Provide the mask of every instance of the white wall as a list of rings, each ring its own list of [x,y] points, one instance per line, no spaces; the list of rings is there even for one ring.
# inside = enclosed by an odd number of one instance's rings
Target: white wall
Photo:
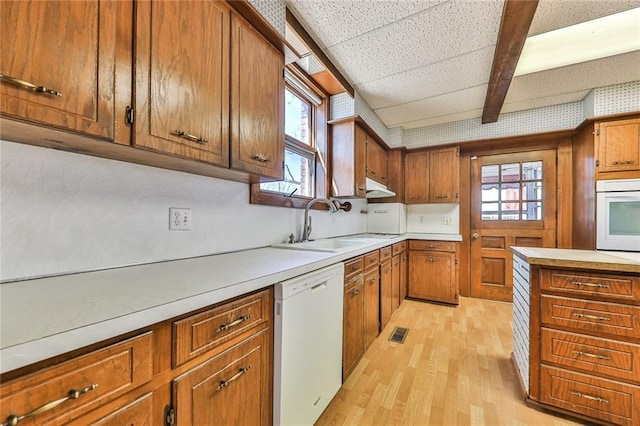
[[[460,224],[460,211],[459,204],[416,204],[407,206],[407,232],[414,233],[434,233],[459,234]]]
[[[249,186],[245,184],[25,145],[0,140],[0,197],[0,281],[189,257],[259,247],[285,241],[290,233],[301,234],[303,210],[249,204]],[[349,212],[328,213],[313,210],[313,237],[320,238],[366,232],[366,215],[359,213],[366,205],[366,200],[351,200],[354,208]],[[193,222],[191,231],[168,231],[168,211],[169,207],[191,208]]]

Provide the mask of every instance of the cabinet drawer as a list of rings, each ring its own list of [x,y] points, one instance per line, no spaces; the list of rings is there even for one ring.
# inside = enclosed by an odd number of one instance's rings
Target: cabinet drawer
[[[542,328],[541,339],[541,358],[543,362],[555,363],[566,367],[575,368],[594,373],[606,375],[615,379],[620,379],[640,384],[640,346],[623,342],[599,338]]]
[[[192,316],[173,323],[173,367],[178,366],[214,348],[218,345],[240,335],[257,326],[267,322],[272,308],[270,304],[269,291],[266,290]]]
[[[391,259],[392,255],[392,247],[390,246],[388,246],[381,249],[380,250],[380,261],[381,263],[389,259]]]
[[[590,416],[613,423],[624,425],[636,424],[640,419],[640,387],[629,385],[614,381],[598,378],[591,376],[567,371],[542,365],[541,370],[541,402]]]
[[[10,423],[11,416],[23,416],[56,400],[60,404],[51,404],[53,407],[21,422],[20,425],[49,424],[54,425],[67,423],[73,419],[151,380],[153,373],[153,345],[152,332],[145,334],[71,360],[62,363],[55,366],[3,384],[0,391],[0,422]],[[65,397],[71,396],[71,390],[79,391],[74,397],[61,401]]]
[[[364,266],[365,270],[368,270],[372,268],[376,268],[379,264],[380,259],[379,250],[375,250],[375,251],[368,253],[364,256]]]
[[[636,277],[617,275],[593,273],[587,273],[567,271],[558,271],[546,269],[540,270],[541,282],[541,288],[545,290],[550,290],[578,295],[594,295],[623,300],[631,300],[640,301],[640,278]]]
[[[409,248],[415,250],[428,250],[435,251],[456,252],[456,242],[440,241],[417,240],[413,240],[409,242]]]
[[[345,278],[358,273],[362,272],[364,269],[364,259],[361,255],[359,257],[346,261],[344,265],[344,270]]]
[[[407,246],[407,245],[406,241],[403,241],[392,245],[392,255],[394,256],[405,251]]]
[[[636,341],[640,341],[640,307],[611,303],[590,301],[543,295],[541,299],[542,324],[546,325],[567,327],[574,330],[608,334],[616,339],[627,337]]]

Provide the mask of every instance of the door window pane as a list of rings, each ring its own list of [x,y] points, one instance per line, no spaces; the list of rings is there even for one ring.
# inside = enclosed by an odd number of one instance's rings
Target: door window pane
[[[508,163],[496,165],[481,166],[481,212],[482,220],[526,221],[541,220],[543,212],[542,199],[542,161],[518,163]]]
[[[499,165],[490,165],[486,166],[481,166],[481,183],[493,183],[499,181]]]

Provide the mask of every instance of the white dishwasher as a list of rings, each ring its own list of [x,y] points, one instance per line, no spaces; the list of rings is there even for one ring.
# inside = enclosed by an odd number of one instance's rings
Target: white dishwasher
[[[280,283],[275,286],[274,345],[274,425],[313,425],[342,385],[343,290],[344,265],[340,263]]]

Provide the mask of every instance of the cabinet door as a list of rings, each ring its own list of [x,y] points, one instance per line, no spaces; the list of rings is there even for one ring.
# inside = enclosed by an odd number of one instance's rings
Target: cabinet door
[[[385,185],[387,184],[387,155],[385,150],[374,140],[370,136],[366,135],[367,142],[366,143],[366,161],[367,165],[366,170],[366,176]]]
[[[380,271],[380,311],[381,331],[386,326],[390,319],[393,311],[393,307],[392,296],[393,292],[392,287],[393,286],[392,279],[392,264],[390,259],[381,264]]]
[[[429,197],[431,203],[455,203],[459,201],[459,176],[460,172],[459,159],[459,152],[457,147],[435,150],[430,152],[429,171]]]
[[[260,34],[240,16],[232,14],[231,61],[231,167],[237,169],[278,179],[283,179],[284,133],[284,55],[278,51]]]
[[[175,379],[173,383],[173,394],[177,425],[258,425],[271,423],[271,370],[268,332],[265,330],[259,333]]]
[[[392,312],[396,310],[400,305],[400,268],[400,255],[397,255],[392,258],[392,263],[391,278],[392,284],[391,288],[392,292]]]
[[[136,132],[134,140],[134,146],[228,167],[229,77],[229,8],[222,2],[214,1],[180,2],[160,1],[136,2]]]
[[[368,272],[364,276],[364,349],[368,348],[379,334],[379,320],[380,298],[380,277],[378,267]]]
[[[424,251],[409,251],[409,296],[416,298],[457,304],[457,290],[455,280],[456,276],[455,271],[455,253],[436,252]]]
[[[405,158],[405,200],[407,204],[425,203],[429,203],[429,151],[422,151],[424,152],[408,153]]]
[[[364,300],[363,285],[364,279],[362,273],[349,279],[349,282],[345,284],[344,300],[343,352],[343,381],[346,379],[358,362],[364,351],[364,336],[363,332],[364,314]]]
[[[115,11],[120,9],[113,1],[2,1],[0,20],[0,37],[2,44],[0,55],[0,110],[3,115],[112,140],[114,136],[114,128],[116,53],[116,27],[123,18]]]
[[[408,256],[406,251],[399,255],[400,257],[400,304],[406,298],[407,294],[407,285],[408,263]]]
[[[599,165],[597,169],[599,173],[636,170],[640,170],[640,119],[632,119],[619,121],[599,123],[598,155]]]

